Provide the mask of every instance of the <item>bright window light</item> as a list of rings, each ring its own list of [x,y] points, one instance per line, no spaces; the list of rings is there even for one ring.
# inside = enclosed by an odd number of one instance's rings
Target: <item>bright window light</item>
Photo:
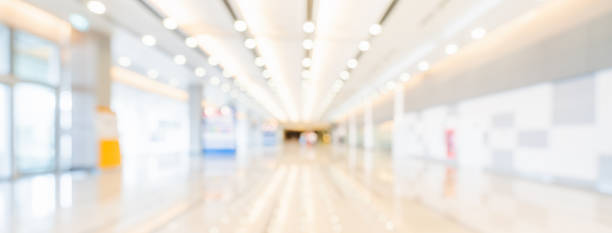
[[[423,61],[419,63],[418,66],[419,70],[424,71],[425,71],[429,70],[430,66],[428,62],[424,61]]]
[[[245,21],[240,20],[236,20],[234,23],[234,29],[239,32],[245,32],[247,29],[247,25]]]
[[[89,0],[86,5],[87,7],[92,13],[100,15],[105,13],[106,11],[106,7],[102,2],[93,0]]]
[[[368,51],[370,47],[370,45],[369,41],[361,41],[359,44],[359,50],[364,51]]]
[[[382,31],[382,26],[379,24],[374,24],[372,25],[371,25],[369,29],[369,33],[374,36],[379,35]]]
[[[445,51],[448,55],[450,55],[454,54],[458,51],[459,47],[455,44],[450,44],[446,46]]]
[[[302,61],[302,66],[307,68],[311,67],[312,63],[312,59],[310,58],[304,58]]]
[[[309,39],[305,39],[302,44],[304,49],[309,50],[310,50],[314,47],[314,43],[313,40]]]
[[[357,67],[358,66],[358,62],[357,59],[351,59],[347,61],[347,66],[351,69],[353,69]]]
[[[118,60],[118,64],[123,67],[127,67],[131,66],[132,62],[130,58],[126,57],[120,57]]]
[[[185,42],[186,46],[192,48],[196,48],[198,45],[199,44],[197,39],[194,37],[187,37],[185,40]]]
[[[306,33],[313,33],[315,30],[315,24],[313,22],[309,21],[303,24],[303,31]]]
[[[156,42],[156,38],[151,35],[144,35],[141,40],[144,45],[151,47],[151,46],[155,46]]]
[[[178,28],[178,23],[172,18],[168,18],[170,17],[166,18],[165,18],[162,23],[165,28],[169,30],[174,30]]]
[[[475,39],[479,39],[483,38],[486,34],[487,33],[485,29],[481,27],[474,29],[471,34],[472,38]]]
[[[174,62],[178,65],[184,65],[186,62],[186,57],[183,55],[176,55],[174,58]]]
[[[206,71],[205,69],[201,67],[197,67],[194,72],[197,77],[204,77],[206,75]]]

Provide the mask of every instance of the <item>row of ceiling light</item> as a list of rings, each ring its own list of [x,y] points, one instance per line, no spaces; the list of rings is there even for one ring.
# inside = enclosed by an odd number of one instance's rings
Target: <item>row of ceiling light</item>
[[[327,100],[323,102],[324,107],[321,109],[325,109],[333,101],[331,101],[344,85],[344,83],[350,79],[350,71],[355,69],[358,65],[358,61],[356,57],[348,60],[346,64],[347,68],[339,73],[339,78],[334,83],[332,91],[329,94]],[[399,81],[392,80],[384,83],[384,87],[373,88],[375,89],[379,95],[393,90],[399,86],[398,83],[405,83],[411,80],[412,76],[409,72],[403,72],[398,76]],[[470,35],[472,39],[477,40],[484,38],[487,32],[483,27],[477,27],[471,31]],[[457,53],[460,48],[458,44],[450,43],[444,47],[444,52],[449,56]],[[374,24],[369,27],[370,38],[379,35],[382,31],[382,26],[379,24]],[[421,72],[425,72],[429,70],[431,66],[427,60],[423,60],[417,63],[416,68]],[[369,40],[364,40],[359,43],[358,47],[361,53],[368,51],[370,47],[370,43]]]
[[[481,39],[486,35],[487,31],[483,27],[479,27],[472,30],[471,34],[471,38],[475,40]],[[449,43],[444,48],[444,52],[450,56],[456,54],[460,49],[459,45],[453,43]],[[417,69],[421,72],[425,72],[429,70],[431,65],[428,61],[422,59],[417,65]],[[399,75],[399,81],[404,83],[410,81],[412,76],[409,72],[404,72]],[[397,86],[395,81],[392,80],[385,83],[385,88],[389,91],[393,89]],[[381,89],[379,89],[381,93],[385,92]]]
[[[402,87],[399,83],[405,83],[411,80],[413,76],[408,72],[402,72],[399,76],[397,81],[391,80],[386,82],[383,87],[374,88],[375,92],[375,96],[384,94],[386,93]],[[486,29],[482,27],[477,27],[471,31],[470,35],[473,40],[477,40],[481,39],[485,37],[487,33]],[[444,53],[449,56],[456,54],[460,49],[459,45],[453,43],[449,43],[444,48]],[[416,66],[417,70],[421,72],[425,72],[429,70],[431,65],[428,61],[422,59]]]
[[[106,13],[106,7],[101,1],[91,0],[86,3],[86,7],[94,14],[102,15]],[[190,48],[194,49],[204,44],[206,39],[203,37],[187,37],[185,40],[185,45]],[[141,37],[142,44],[149,47],[153,47],[157,44],[157,40],[153,35],[146,34]],[[168,17],[168,18],[163,19],[162,23],[165,28],[169,30],[176,30],[179,26],[177,22],[172,18]],[[187,59],[183,54],[178,54],[173,57],[174,64],[183,65],[187,64]],[[123,56],[118,58],[118,64],[123,67],[130,67],[132,64],[132,60],[127,57]],[[205,77],[207,73],[205,68],[199,66],[194,68],[194,75],[201,78]],[[237,20],[234,26],[237,31],[246,31],[246,23]],[[159,76],[159,72],[154,69],[147,70],[147,76],[152,79],[157,79]],[[218,77],[214,76],[209,79],[210,84],[217,86],[221,84],[222,80]],[[229,83],[223,83],[220,89],[224,92],[229,92],[232,88]],[[208,63],[212,66],[216,66],[220,64],[213,56],[209,56]],[[234,74],[224,69],[223,74],[226,78],[231,78]],[[178,85],[177,80],[171,78],[168,83],[176,87]],[[254,48],[254,45],[250,45],[255,42],[251,39],[250,40],[254,42],[244,43],[250,47]],[[244,88],[240,88],[241,92]]]

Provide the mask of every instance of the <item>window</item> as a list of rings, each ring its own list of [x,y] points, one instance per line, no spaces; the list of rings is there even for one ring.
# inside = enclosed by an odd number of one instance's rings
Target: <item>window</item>
[[[59,49],[53,43],[24,32],[16,32],[14,44],[15,48],[14,61],[14,75],[20,79],[40,82],[52,85],[57,85],[59,82]]]
[[[0,75],[4,75],[9,73],[10,61],[10,32],[8,28],[2,25],[0,25]]]
[[[54,168],[55,148],[55,111],[56,97],[53,89],[39,85],[26,83],[18,83],[14,88],[14,112],[15,134],[15,151],[17,166],[20,173],[32,173],[50,171]]]
[[[10,129],[9,124],[9,90],[6,85],[0,84],[0,179],[7,178],[11,175],[10,150],[10,144],[9,133]]]

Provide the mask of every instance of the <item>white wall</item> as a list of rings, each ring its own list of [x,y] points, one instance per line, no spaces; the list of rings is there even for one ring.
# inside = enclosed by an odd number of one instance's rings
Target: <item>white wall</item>
[[[501,172],[583,185],[612,184],[612,178],[609,171],[612,167],[612,123],[612,70],[608,70],[560,81],[549,82],[475,98],[467,99],[454,104],[434,106],[420,111],[406,113],[402,119],[405,123],[403,130],[407,133],[403,142],[406,148],[405,156],[417,156],[440,160],[455,160],[460,166],[481,168]],[[449,142],[446,133],[453,130],[455,134],[452,139],[456,153],[456,159],[448,158]]]

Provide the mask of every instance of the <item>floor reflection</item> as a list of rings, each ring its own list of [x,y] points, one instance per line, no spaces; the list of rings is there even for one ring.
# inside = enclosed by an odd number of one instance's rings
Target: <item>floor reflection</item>
[[[96,173],[70,173],[29,177],[12,182],[0,183],[0,232],[280,232],[508,232],[612,232],[612,197],[592,192],[494,175],[475,169],[465,169],[443,164],[379,152],[326,146],[305,147],[289,144],[280,149],[263,150],[258,154],[243,154],[239,156],[194,156],[175,154],[126,157],[122,168],[101,171]]]

